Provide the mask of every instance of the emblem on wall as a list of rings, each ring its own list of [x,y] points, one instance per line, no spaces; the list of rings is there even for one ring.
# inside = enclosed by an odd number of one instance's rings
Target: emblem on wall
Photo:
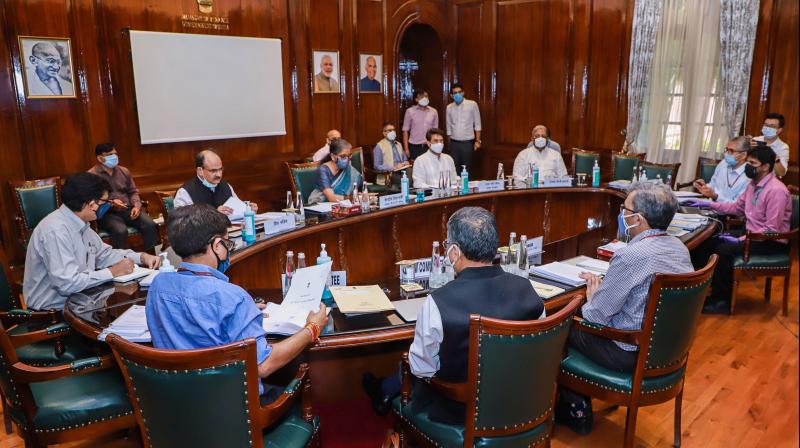
[[[201,13],[209,14],[212,13],[213,9],[213,0],[197,0],[198,6]]]

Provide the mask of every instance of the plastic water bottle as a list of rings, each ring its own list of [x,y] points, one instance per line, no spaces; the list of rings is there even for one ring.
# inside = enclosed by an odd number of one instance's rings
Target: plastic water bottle
[[[518,245],[517,255],[517,259],[518,275],[526,277],[528,276],[528,266],[527,243],[527,236],[525,235],[520,236],[520,241]]]
[[[370,212],[370,200],[369,198],[367,182],[365,180],[362,185],[362,191],[360,195],[360,204],[363,212]]]
[[[496,179],[501,181],[505,179],[504,168],[503,163],[498,163],[498,166]]]
[[[360,203],[358,188],[358,183],[354,181],[353,185],[353,189],[351,197],[351,202],[354,206],[355,205]]]
[[[641,173],[639,180],[639,181],[644,182],[648,181],[647,180],[647,176],[646,171],[643,167]]]
[[[403,197],[403,201],[406,205],[408,203],[409,185],[409,180],[408,180],[406,172],[404,170],[401,180],[401,193]]]
[[[672,190],[672,175],[670,174],[668,174],[667,179],[667,184]]]
[[[162,262],[159,269],[159,272],[176,272],[176,270],[168,258],[168,254],[167,252],[163,252],[159,255],[162,257]]]
[[[514,265],[516,261],[516,254],[513,247],[516,243],[516,236],[517,236],[515,232],[511,232],[510,234],[508,246],[507,263],[509,265]]]
[[[441,261],[440,246],[438,241],[434,241],[432,244],[431,269],[429,279],[429,285],[431,289],[435,289],[443,286],[443,280]]]
[[[462,165],[461,177],[462,181],[461,194],[465,195],[469,193],[469,175],[465,165]]]
[[[286,263],[284,271],[284,275],[282,292],[284,297],[287,295],[291,285],[292,278],[294,274],[295,269],[294,260],[294,255],[293,251],[287,251],[286,256]]]
[[[255,214],[252,209],[248,200],[245,204],[245,209],[244,214],[242,235],[245,242],[250,243],[255,242],[256,238],[255,227]]]
[[[663,182],[661,177],[660,174],[657,174],[656,177],[656,183],[658,184],[662,184]]]
[[[300,252],[299,254],[298,252],[298,260],[297,269],[301,269],[306,267],[306,258],[304,253]]]
[[[532,164],[531,170],[530,181],[530,188],[538,188],[539,182],[539,169],[537,165],[536,164]]]
[[[287,191],[286,198],[287,196],[286,203],[286,209],[288,209],[290,210],[294,208],[293,205],[293,198],[292,193],[291,191]]]
[[[316,264],[319,265],[326,263],[333,263],[331,258],[326,251],[326,244],[322,242],[321,247],[320,255],[316,258]],[[333,297],[328,287],[331,282],[329,276],[325,287],[323,291],[322,298],[323,303],[328,307],[333,305]]]
[[[297,205],[296,207],[298,211],[297,219],[296,220],[299,225],[305,224],[305,214],[303,201],[301,192],[298,191],[297,196]]]
[[[600,168],[597,160],[595,160],[594,165],[592,169],[592,186],[595,187],[599,187],[600,185]]]

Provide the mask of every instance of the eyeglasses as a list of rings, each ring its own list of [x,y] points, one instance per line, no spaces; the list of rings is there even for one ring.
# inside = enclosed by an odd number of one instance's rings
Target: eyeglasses
[[[350,155],[345,156],[343,155],[337,155],[337,158],[340,159],[346,160],[350,160],[352,156]]]
[[[62,62],[60,58],[50,57],[42,58],[34,55],[35,58],[49,65],[53,66],[57,65],[61,65]]]
[[[220,235],[216,235],[212,237],[211,237],[208,243],[208,244],[212,244],[216,238],[219,238],[220,243],[221,242],[228,252],[232,252],[235,247],[235,242],[227,238],[219,236]]]
[[[735,148],[732,148],[726,147],[725,152],[725,154],[735,155],[738,153],[742,153],[747,151],[741,151]]]
[[[99,206],[101,206],[110,202],[110,200],[108,199],[102,199],[102,198],[94,201],[95,204]]]
[[[217,175],[217,174],[221,175],[223,173],[224,169],[224,167],[221,167],[217,169],[210,169],[203,167],[203,170],[207,171],[213,175]]]
[[[626,207],[624,204],[621,204],[620,207],[620,212],[628,211],[629,212],[632,214],[635,214],[640,213],[636,211]]]

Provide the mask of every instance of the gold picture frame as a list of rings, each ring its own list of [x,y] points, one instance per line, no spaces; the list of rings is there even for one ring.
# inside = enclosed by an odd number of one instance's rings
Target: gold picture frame
[[[316,49],[312,51],[312,60],[313,92],[316,94],[326,94],[333,93],[338,94],[342,91],[339,82],[339,50]]]
[[[70,38],[34,36],[18,36],[20,56],[20,62],[26,99],[55,99],[76,98],[77,94],[75,85]]]
[[[359,53],[359,75],[358,79],[359,89],[359,94],[383,94],[383,75],[382,54],[374,53]],[[374,70],[374,73],[370,73],[370,70]]]

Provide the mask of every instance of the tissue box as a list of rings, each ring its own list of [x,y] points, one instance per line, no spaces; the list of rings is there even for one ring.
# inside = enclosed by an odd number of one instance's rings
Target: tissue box
[[[362,213],[362,209],[359,204],[355,204],[348,206],[340,204],[333,204],[331,214],[335,217],[345,217],[360,214]]]

